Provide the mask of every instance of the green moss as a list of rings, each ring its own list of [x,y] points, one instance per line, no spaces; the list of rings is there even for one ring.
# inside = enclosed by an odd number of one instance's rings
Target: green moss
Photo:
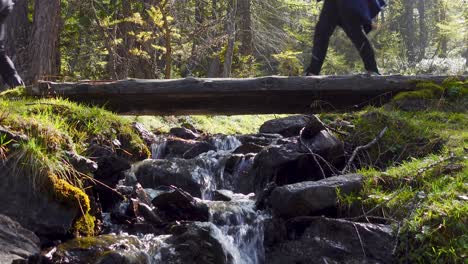
[[[440,99],[443,94],[444,94],[445,88],[441,86],[434,83],[428,82],[421,82],[416,85],[416,91],[402,92],[395,96],[394,99],[395,101],[406,100],[422,99],[429,100],[433,100]]]
[[[0,98],[2,98],[12,100],[24,98],[26,97],[26,89],[23,87],[17,87],[17,88],[4,91],[0,93]]]
[[[431,153],[437,152],[441,150],[443,146],[443,139],[438,135],[434,133],[417,120],[408,119],[402,118],[397,112],[387,112],[381,109],[374,109],[358,116],[354,121],[355,128],[351,131],[352,135],[347,141],[354,146],[361,146],[370,143],[386,126],[388,129],[381,140],[379,140],[376,145],[361,153],[359,158],[365,166],[370,165],[383,168],[411,158],[423,157]]]
[[[400,224],[399,243],[396,251],[399,262],[410,263],[463,263],[467,257],[468,233],[468,206],[466,195],[468,191],[468,161],[465,156],[468,145],[468,120],[466,111],[460,112],[442,111],[438,110],[409,112],[399,111],[386,112],[380,109],[369,109],[370,113],[379,112],[375,117],[366,120],[374,120],[373,124],[395,122],[389,128],[413,127],[407,140],[419,134],[425,137],[435,135],[446,140],[446,144],[440,151],[419,157],[412,157],[397,163],[390,162],[384,171],[371,165],[358,171],[364,176],[364,188],[360,194],[340,197],[340,203],[344,212],[353,213],[347,209],[353,204],[358,203],[362,206],[357,214],[362,214],[362,209],[366,212],[376,208],[368,217],[378,217],[388,219],[387,223],[395,225],[395,232]],[[322,120],[329,122],[338,119],[344,119],[356,125],[356,130],[364,131],[359,127],[366,124],[359,124],[366,112],[349,114],[326,114]],[[398,134],[402,137],[407,136],[404,131],[393,135],[389,134],[391,139],[401,143],[403,139],[398,139]],[[374,128],[374,134],[378,132],[384,125],[380,124]]]
[[[90,200],[88,196],[83,190],[56,176],[50,174],[49,179],[51,180],[53,188],[51,195],[58,201],[62,203],[66,206],[71,208],[75,208],[79,210],[79,217],[76,219],[72,229],[72,233],[81,235],[88,236],[94,235],[95,223],[95,217],[89,214],[91,209]]]
[[[0,157],[10,163],[12,170],[11,177],[28,177],[33,189],[39,192],[46,192],[53,199],[68,207],[76,209],[79,213],[71,232],[82,235],[92,235],[94,231],[94,218],[90,213],[90,199],[82,188],[88,180],[87,176],[78,173],[73,166],[66,161],[65,151],[74,151],[86,156],[86,151],[92,141],[112,147],[121,155],[132,160],[137,160],[149,157],[149,150],[133,129],[129,120],[120,117],[102,109],[86,107],[64,100],[56,99],[35,100],[31,98],[21,98],[20,90],[8,90],[8,97],[4,92],[0,98],[0,124],[13,132],[26,135],[28,139],[20,142],[12,142],[6,138],[0,142]],[[121,145],[113,144],[117,139]],[[14,95],[14,101],[10,95]]]
[[[95,217],[88,213],[83,216],[80,216],[76,221],[73,227],[72,233],[73,232],[76,234],[87,236],[91,236],[95,234]]]

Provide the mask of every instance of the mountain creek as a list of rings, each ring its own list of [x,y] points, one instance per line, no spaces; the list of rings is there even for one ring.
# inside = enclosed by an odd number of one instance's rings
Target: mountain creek
[[[117,156],[104,147],[96,145],[92,161],[83,157],[77,158],[81,171],[93,171],[96,183],[91,200],[91,210],[96,219],[98,232],[93,236],[74,236],[64,240],[77,212],[59,205],[40,195],[30,195],[23,185],[1,183],[2,198],[20,196],[3,206],[0,212],[0,244],[8,254],[2,254],[2,263],[154,263],[272,264],[295,263],[394,263],[394,250],[397,241],[395,230],[388,223],[376,221],[371,222],[358,217],[362,215],[361,206],[350,206],[349,210],[343,211],[338,204],[339,196],[358,194],[363,187],[363,177],[358,174],[341,173],[346,164],[344,143],[315,116],[294,116],[267,121],[257,134],[243,135],[209,135],[201,133],[192,127],[173,128],[169,133],[155,135],[139,124],[133,125],[151,149],[151,159],[133,162]]]

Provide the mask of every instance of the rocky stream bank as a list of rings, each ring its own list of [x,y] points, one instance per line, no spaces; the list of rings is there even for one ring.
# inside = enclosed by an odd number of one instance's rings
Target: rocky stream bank
[[[348,174],[340,172],[346,164],[345,144],[315,116],[294,116],[269,121],[262,126],[257,134],[229,136],[204,134],[192,127],[180,127],[171,129],[170,133],[155,135],[136,122],[133,127],[151,149],[151,159],[129,158],[97,142],[89,147],[89,159],[70,152],[70,163],[81,172],[93,175],[92,186],[86,191],[90,198],[89,214],[95,217],[94,236],[80,236],[79,232],[70,233],[77,217],[83,214],[84,204],[72,207],[34,190],[34,185],[26,180],[10,182],[4,174],[13,170],[1,170],[0,175],[0,200],[4,201],[0,209],[0,263],[189,263],[204,264],[363,263],[394,263],[394,252],[397,240],[394,228],[385,222],[362,221],[360,204],[351,205],[344,211],[339,205],[339,197],[359,193],[363,187],[363,177],[358,174]]]

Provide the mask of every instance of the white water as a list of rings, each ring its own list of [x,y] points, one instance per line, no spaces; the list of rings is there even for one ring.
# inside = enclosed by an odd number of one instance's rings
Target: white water
[[[227,251],[232,254],[234,260],[234,264],[259,264],[264,262],[264,252],[263,239],[264,241],[263,225],[264,221],[268,216],[255,210],[255,201],[251,199],[251,196],[247,196],[236,194],[233,200],[228,202],[211,201],[207,202],[210,208],[210,221],[220,228],[223,235],[223,240],[226,241]]]
[[[233,256],[233,264],[262,264],[265,260],[263,242],[264,238],[263,227],[264,220],[269,216],[255,210],[255,202],[252,195],[233,194],[233,200],[229,202],[215,201],[210,201],[215,190],[220,189],[233,189],[232,183],[224,176],[225,165],[232,152],[242,144],[235,136],[219,136],[209,140],[218,150],[200,154],[196,159],[196,164],[190,173],[201,185],[202,199],[210,207],[210,220],[217,228],[213,230],[213,236],[219,240],[227,252]],[[162,263],[161,248],[169,248],[164,242],[169,236],[140,236],[131,238],[139,240],[138,245],[142,244],[146,245],[147,263],[154,264]],[[246,174],[252,165],[254,156],[243,156],[235,165],[231,177],[235,179]],[[153,159],[162,159],[166,150],[166,139],[160,137],[157,143],[151,146]],[[180,169],[177,164],[178,159],[171,159],[171,170],[176,172]],[[143,249],[139,246],[131,250],[139,252]],[[152,246],[157,244],[159,251]],[[115,230],[119,227],[112,227],[111,230]]]

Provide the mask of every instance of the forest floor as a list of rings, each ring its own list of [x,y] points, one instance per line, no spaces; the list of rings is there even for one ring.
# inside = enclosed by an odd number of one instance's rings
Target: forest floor
[[[438,100],[428,108],[406,111],[390,106],[376,109],[371,107],[359,112],[336,114],[324,114],[319,116],[324,123],[345,141],[348,158],[356,147],[369,143],[387,126],[387,131],[375,146],[358,154],[352,168],[365,176],[365,189],[358,195],[341,197],[340,202],[344,216],[358,202],[362,214],[355,220],[389,223],[393,225],[400,241],[394,249],[402,262],[408,260],[412,263],[462,263],[468,256],[468,129],[468,114],[466,93],[457,93],[451,101],[447,99]],[[80,194],[62,195],[67,199],[88,198],[84,183],[88,180],[64,162],[64,151],[72,151],[86,157],[88,148],[92,142],[100,141],[135,159],[149,156],[148,148],[132,127],[132,121],[142,122],[150,131],[166,132],[173,127],[189,124],[205,133],[240,134],[256,133],[261,124],[280,115],[243,116],[121,117],[99,108],[88,108],[60,99],[43,99],[25,98],[20,90],[12,90],[0,94],[0,162],[9,162],[16,158],[15,164],[21,164],[22,172],[15,175],[35,175],[47,179],[52,175],[81,190]],[[94,226],[90,208],[81,208],[86,216],[78,220],[74,232],[92,235]],[[457,84],[450,89],[466,92],[467,82]],[[42,180],[46,184],[52,182],[47,188],[59,191],[56,181]],[[445,89],[443,95],[452,90]]]

